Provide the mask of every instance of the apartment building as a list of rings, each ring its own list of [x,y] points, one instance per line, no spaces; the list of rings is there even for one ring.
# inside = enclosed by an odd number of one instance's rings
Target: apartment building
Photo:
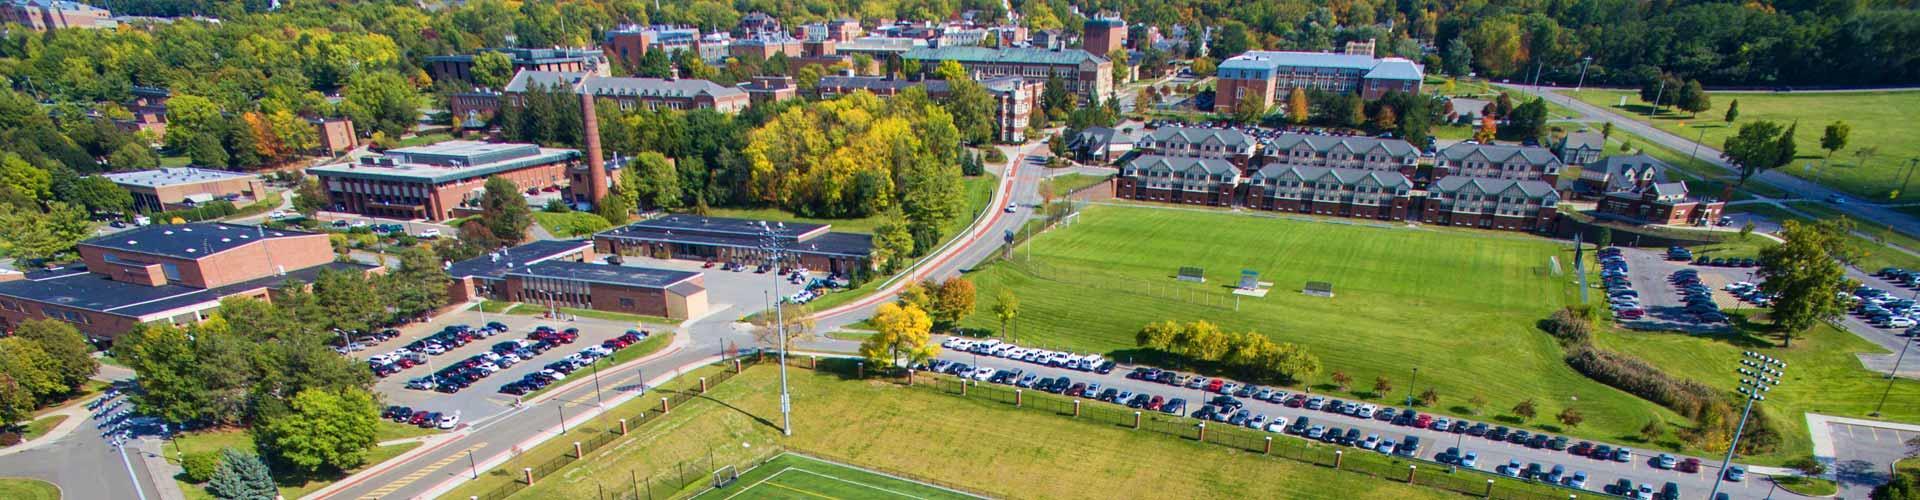
[[[1112,62],[1101,56],[1077,49],[1052,50],[1024,47],[991,49],[975,46],[944,46],[936,48],[915,47],[902,55],[903,59],[919,61],[923,74],[930,75],[945,61],[957,61],[973,78],[982,80],[995,77],[1021,77],[1044,81],[1050,78],[1060,78],[1070,90],[1090,102],[1103,102],[1113,93]]]
[[[1716,222],[1725,208],[1725,201],[1693,195],[1684,181],[1672,181],[1667,175],[1672,166],[1645,154],[1607,157],[1584,168],[1578,181],[1579,191],[1598,195],[1597,212],[1646,224],[1683,225],[1706,225]]]
[[[1217,68],[1215,110],[1234,110],[1243,100],[1252,99],[1265,108],[1280,104],[1287,92],[1294,88],[1312,89],[1340,93],[1355,93],[1368,100],[1377,99],[1389,92],[1418,93],[1424,76],[1423,69],[1412,61],[1401,58],[1376,58],[1369,55],[1312,52],[1252,51],[1225,60]]]
[[[1419,215],[1414,212],[1413,184],[1407,176],[1392,170],[1368,170],[1281,163],[1264,166],[1247,178],[1244,201],[1247,207],[1276,211],[1385,220],[1402,220]]]
[[[1292,134],[1283,134],[1262,142],[1257,163],[1264,165],[1294,165],[1375,171],[1396,172],[1409,179],[1416,175],[1420,154],[1419,150],[1405,140],[1363,137]]]
[[[1550,230],[1555,219],[1560,196],[1553,185],[1543,181],[1505,178],[1482,178],[1455,175],[1442,178],[1430,184],[1419,219],[1425,223],[1492,229],[1537,232]]]
[[[1229,162],[1244,174],[1250,170],[1250,161],[1255,154],[1256,140],[1239,130],[1212,128],[1169,126],[1159,128],[1139,140],[1135,147],[1151,154],[1222,159]]]
[[[1459,143],[1441,150],[1436,154],[1432,177],[1435,181],[1452,176],[1461,176],[1478,178],[1541,181],[1551,186],[1556,184],[1564,163],[1551,151],[1542,147]]]
[[[1126,165],[1116,179],[1116,197],[1127,199],[1224,207],[1233,205],[1238,184],[1241,179],[1239,168],[1223,158],[1211,157],[1171,156],[1155,154],[1147,154],[1135,158]]]

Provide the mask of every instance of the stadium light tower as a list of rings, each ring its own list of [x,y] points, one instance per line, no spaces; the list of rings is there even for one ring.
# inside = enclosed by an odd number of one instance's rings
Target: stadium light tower
[[[784,243],[774,227],[770,226],[764,221],[760,221],[762,241],[762,249],[774,269],[769,274],[772,278],[775,310],[776,314],[772,321],[774,330],[779,342],[780,388],[780,409],[782,416],[782,431],[784,436],[791,436],[790,401],[787,372],[787,336],[783,304],[785,299],[779,292],[779,283],[781,279],[778,267],[781,258],[785,253]]]
[[[1753,351],[1745,351],[1740,362],[1743,366],[1735,371],[1740,375],[1738,391],[1747,401],[1742,417],[1719,469],[1712,490],[1707,498],[1716,498],[1722,483],[1726,478],[1731,459],[1735,453],[1741,436],[1756,401],[1764,401],[1764,394],[1770,391],[1771,387],[1780,384],[1784,376],[1785,362]]]

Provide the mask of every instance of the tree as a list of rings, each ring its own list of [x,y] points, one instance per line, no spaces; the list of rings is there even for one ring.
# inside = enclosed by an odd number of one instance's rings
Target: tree
[[[1449,75],[1457,77],[1467,76],[1471,71],[1471,67],[1474,57],[1471,47],[1462,38],[1455,38],[1448,45],[1443,57],[1445,72]]]
[[[932,316],[937,323],[951,327],[957,325],[959,321],[972,313],[975,307],[975,288],[971,281],[963,277],[955,276],[937,285],[928,287],[933,291]]]
[[[1834,152],[1844,148],[1847,144],[1850,133],[1850,126],[1843,121],[1837,121],[1826,126],[1820,142],[1820,147],[1827,151],[1827,158],[1830,159]]]
[[[27,388],[22,385],[10,375],[4,372],[0,372],[0,427],[10,428],[32,418],[34,409],[37,405],[35,398]]]
[[[1075,98],[1072,92],[1068,89],[1064,80],[1056,76],[1051,76],[1047,81],[1042,91],[1041,100],[1042,107],[1050,120],[1063,120],[1067,114],[1072,110]]]
[[[383,133],[390,137],[399,138],[411,129],[419,115],[420,99],[413,86],[397,73],[392,71],[371,71],[358,73],[351,77],[342,92],[341,110],[354,121],[356,126]]]
[[[1776,143],[1777,156],[1775,160],[1775,167],[1786,166],[1791,164],[1797,157],[1797,145],[1795,139],[1797,131],[1797,121],[1795,121],[1776,139]]]
[[[1124,48],[1117,48],[1105,55],[1111,63],[1112,82],[1116,87],[1126,82],[1131,74],[1131,66],[1128,54]]]
[[[1739,112],[1738,99],[1733,99],[1729,104],[1724,116],[1724,121],[1729,124],[1732,124],[1737,119]]]
[[[1639,97],[1641,101],[1655,107],[1654,112],[1649,114],[1656,113],[1665,106],[1677,103],[1684,84],[1679,78],[1671,74],[1664,73],[1647,81],[1639,91]]]
[[[1439,396],[1437,392],[1434,388],[1428,388],[1419,395],[1418,399],[1421,405],[1431,407],[1437,405],[1439,400]]]
[[[1530,398],[1515,405],[1511,410],[1514,415],[1520,417],[1524,422],[1532,419],[1538,414],[1534,400]]]
[[[969,144],[984,144],[994,139],[997,123],[994,119],[995,100],[982,84],[974,81],[964,73],[957,62],[949,60],[943,62],[938,72],[942,76],[954,74],[961,75],[958,79],[947,79],[949,87],[949,95],[943,102],[945,108],[952,117],[953,124],[960,132],[962,140]]]
[[[382,295],[364,274],[354,271],[337,271],[324,268],[317,277],[313,285],[313,297],[317,306],[324,314],[327,328],[353,332],[366,332],[381,319],[385,312],[385,305]]]
[[[1639,431],[1639,435],[1644,442],[1651,442],[1663,435],[1665,432],[1664,424],[1658,419],[1654,419],[1648,421]]]
[[[1601,227],[1598,232],[1595,238],[1595,242],[1596,248],[1605,248],[1613,246],[1613,233],[1611,228]]]
[[[664,50],[649,50],[642,56],[638,67],[634,69],[636,76],[650,78],[667,78],[672,76],[672,64]]]
[[[1541,97],[1515,107],[1506,117],[1506,137],[1521,139],[1540,139],[1545,136],[1547,128],[1548,113],[1545,101]]]
[[[1344,391],[1348,389],[1352,380],[1350,376],[1343,371],[1339,370],[1336,370],[1330,374],[1330,380],[1334,383],[1338,390]]]
[[[124,188],[104,177],[95,175],[83,176],[74,175],[69,171],[62,169],[63,174],[55,176],[52,188],[53,194],[56,199],[81,207],[91,213],[110,214],[122,214],[131,211],[133,204],[132,195]]]
[[[1180,325],[1173,321],[1149,322],[1136,333],[1136,345],[1171,352],[1176,338],[1181,334],[1182,329]]]
[[[1475,414],[1479,414],[1489,402],[1483,395],[1477,393],[1469,398],[1469,404],[1471,408],[1473,408]]]
[[[1920,500],[1920,473],[1909,471],[1897,471],[1888,483],[1875,487],[1870,493],[1868,499],[1873,500]]]
[[[1230,347],[1228,335],[1214,324],[1203,320],[1188,324],[1184,330],[1185,344],[1184,354],[1196,360],[1213,362],[1223,360]]]
[[[11,257],[31,262],[53,259],[71,253],[79,242],[92,236],[92,225],[82,209],[62,202],[48,202],[44,212],[31,207],[17,207],[11,204],[0,203],[0,251]]]
[[[78,389],[98,372],[99,361],[91,356],[91,349],[80,332],[69,323],[48,319],[23,321],[14,332],[15,337],[27,340],[38,346],[49,358],[55,377],[69,391]]]
[[[1377,376],[1373,388],[1376,397],[1385,396],[1393,390],[1393,383],[1388,377],[1382,376]]]
[[[1189,68],[1197,77],[1202,78],[1213,76],[1217,68],[1217,63],[1211,58],[1203,56],[1194,58],[1190,63]]]
[[[494,237],[506,244],[517,244],[525,238],[525,232],[532,221],[531,210],[518,188],[513,182],[499,176],[493,176],[486,181],[481,201],[482,220]]]
[[[306,177],[296,181],[298,185],[295,190],[292,202],[292,208],[306,216],[311,216],[317,212],[326,208],[328,201],[327,193],[322,187],[317,178]]]
[[[1680,90],[1676,100],[1676,105],[1681,109],[1689,112],[1691,116],[1697,116],[1698,112],[1707,110],[1711,108],[1711,97],[1697,80],[1688,80]]]
[[[421,315],[447,304],[448,300],[447,284],[451,279],[441,264],[441,260],[429,247],[415,246],[402,249],[399,253],[399,268],[388,272],[377,280],[389,306],[404,318]]]
[[[1310,116],[1310,105],[1304,89],[1295,86],[1289,93],[1287,108],[1286,112],[1290,122],[1297,125],[1306,123]],[[1242,100],[1251,100],[1243,97]]]
[[[1003,288],[997,293],[996,302],[991,310],[1000,323],[1001,337],[1007,337],[1006,331],[1009,323],[1013,322],[1018,317],[1020,310],[1020,305],[1017,297],[1011,289]]]
[[[787,346],[812,340],[816,326],[811,308],[804,304],[784,304],[778,308],[768,312],[774,314],[763,314],[755,319],[753,333],[758,344],[773,349],[781,348],[783,336],[780,327],[784,327],[784,339]]]
[[[0,338],[0,373],[6,374],[22,385],[35,400],[42,403],[50,401],[56,396],[70,392],[71,388],[63,383],[59,370],[59,363],[36,343],[26,339],[17,337]]]
[[[1820,476],[1826,472],[1826,466],[1821,462],[1812,456],[1803,456],[1788,461],[1784,465],[1789,468],[1797,471],[1806,476]]]
[[[276,498],[279,493],[267,465],[255,455],[238,451],[231,448],[225,448],[220,453],[219,464],[213,473],[207,486],[208,491],[216,498],[234,500],[259,500]]]
[[[1838,298],[1850,286],[1841,262],[1854,260],[1854,251],[1847,237],[1853,224],[1843,217],[1806,224],[1796,221],[1785,221],[1779,234],[1784,243],[1761,249],[1757,277],[1764,278],[1760,289],[1775,296],[1771,318],[1780,329],[1786,346],[1790,348],[1792,337],[1819,322],[1836,320],[1844,312],[1847,304]]]
[[[118,171],[150,169],[159,166],[159,158],[149,146],[135,142],[129,142],[118,147],[111,152],[106,159],[107,164],[110,169]]]
[[[939,345],[929,343],[932,321],[920,307],[912,304],[885,303],[879,306],[870,320],[875,326],[876,334],[863,341],[859,350],[860,354],[871,363],[891,367],[898,365],[904,359],[912,362],[930,358],[938,353]]]
[[[1567,407],[1555,417],[1560,423],[1569,427],[1576,427],[1584,421],[1584,416],[1577,410],[1571,407]]]
[[[1394,109],[1391,106],[1383,105],[1377,109],[1373,118],[1373,125],[1377,130],[1388,131],[1395,129],[1398,125],[1399,121]]]
[[[915,255],[917,249],[906,219],[902,211],[894,207],[883,214],[874,229],[872,259],[885,272],[889,274],[897,269]]]
[[[493,51],[485,51],[473,57],[472,62],[471,74],[475,84],[483,88],[494,89],[504,89],[509,81],[513,76],[513,63],[511,59],[506,53]]]
[[[374,397],[359,388],[345,388],[337,390],[311,388],[299,392],[286,402],[284,407],[262,415],[253,432],[260,448],[289,466],[308,473],[314,473],[324,470],[347,470],[363,464],[376,441],[379,413]]]
[[[1343,100],[1347,102],[1347,109],[1345,114],[1340,122],[1341,125],[1352,128],[1357,128],[1361,127],[1366,123],[1367,117],[1365,110],[1365,100],[1349,95],[1343,97]]]
[[[659,153],[650,151],[638,154],[623,172],[637,199],[643,207],[667,210],[676,209],[682,206],[683,193],[679,174],[671,161]]]
[[[1740,185],[1760,172],[1774,168],[1782,164],[1779,147],[1782,128],[1778,123],[1763,120],[1742,124],[1735,135],[1726,139],[1723,148],[1725,158],[1740,167]]]
[[[1483,144],[1490,144],[1497,138],[1498,132],[1496,121],[1492,115],[1488,114],[1482,114],[1480,126],[1473,135],[1473,140]]]
[[[1232,116],[1236,123],[1251,125],[1260,123],[1262,119],[1268,112],[1267,106],[1258,99],[1248,98],[1242,98],[1234,105]]]

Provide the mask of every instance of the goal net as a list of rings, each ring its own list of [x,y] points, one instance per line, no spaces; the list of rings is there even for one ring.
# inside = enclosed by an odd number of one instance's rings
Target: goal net
[[[734,483],[738,478],[738,472],[734,466],[729,465],[713,471],[713,486],[715,489],[724,488]]]

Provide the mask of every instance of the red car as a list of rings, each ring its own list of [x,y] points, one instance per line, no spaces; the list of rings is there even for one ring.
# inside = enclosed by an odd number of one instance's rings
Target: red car
[[[1160,410],[1164,403],[1163,397],[1156,395],[1151,398],[1146,405],[1146,410],[1156,411]]]
[[[1205,388],[1205,392],[1218,392],[1224,383],[1224,380],[1216,378],[1208,382]]]
[[[1417,417],[1413,424],[1415,428],[1427,429],[1431,424],[1433,419],[1430,415],[1422,414]]]
[[[1675,466],[1676,471],[1688,473],[1697,473],[1700,468],[1700,460],[1696,458],[1686,458]]]
[[[413,425],[420,425],[426,418],[428,412],[420,411],[416,411],[411,415],[407,421],[408,424]]]
[[[1304,395],[1295,395],[1286,401],[1285,406],[1292,408],[1301,408],[1304,406],[1304,402],[1306,398]]]

